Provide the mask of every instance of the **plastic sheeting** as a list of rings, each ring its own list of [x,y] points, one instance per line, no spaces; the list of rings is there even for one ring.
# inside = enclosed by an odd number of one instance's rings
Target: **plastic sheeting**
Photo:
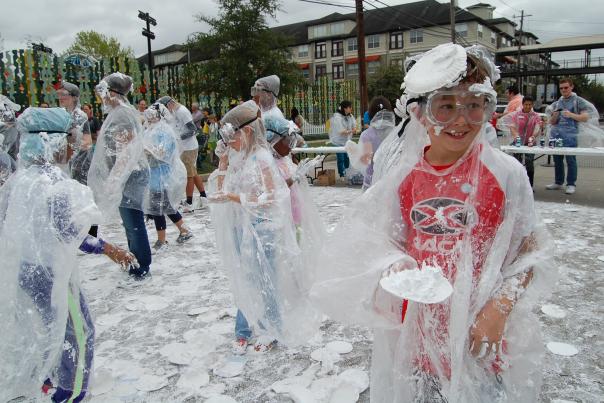
[[[68,163],[70,173],[72,178],[83,184],[87,184],[87,177],[93,155],[92,138],[86,113],[81,110],[78,101],[78,106],[71,111],[72,121],[72,127],[68,130],[72,140],[69,144],[73,151],[73,154]]]
[[[90,189],[67,177],[62,170],[47,163],[37,164],[32,161],[31,165],[21,164],[18,170],[0,190],[0,242],[3,246],[0,250],[0,258],[3,263],[3,291],[0,295],[0,330],[2,337],[0,348],[0,400],[4,401],[19,396],[38,397],[41,385],[55,367],[64,349],[74,348],[64,344],[68,314],[68,293],[77,304],[80,297],[76,269],[76,252],[93,222],[98,222],[100,215],[94,203]],[[58,379],[55,385],[71,390],[73,386]],[[86,334],[94,333],[85,330]]]
[[[251,121],[257,114],[258,108],[253,101],[248,101],[232,110],[224,116],[221,123],[239,127],[246,122],[250,122],[235,133],[235,138],[230,140],[228,155],[228,169],[214,173],[208,182],[207,190],[211,203],[211,213],[215,228],[219,252],[229,277],[236,304],[257,333],[264,334],[288,345],[303,344],[315,333],[313,328],[305,323],[312,323],[313,317],[309,319],[308,304],[303,303],[304,279],[306,275],[300,265],[300,249],[297,242],[289,190],[266,143],[263,125],[259,119]],[[226,195],[239,198],[240,202],[228,201]]]
[[[523,167],[512,157],[492,148],[485,139],[485,123],[465,152],[453,165],[434,168],[425,159],[425,148],[430,142],[426,129],[418,118],[417,108],[410,104],[411,118],[397,147],[394,139],[387,151],[397,150],[399,159],[387,159],[389,168],[381,171],[384,176],[351,205],[323,248],[316,284],[311,291],[311,298],[333,319],[349,324],[359,324],[375,328],[371,375],[371,402],[537,402],[541,381],[543,349],[538,322],[532,310],[537,298],[548,292],[556,279],[556,270],[551,267],[548,235],[535,213],[533,195]],[[438,267],[453,286],[453,294],[441,304],[424,304],[391,299],[393,311],[380,310],[384,301],[378,285],[381,278],[390,271],[425,265]],[[518,299],[505,324],[500,351],[476,357],[470,353],[470,334],[487,304],[502,296]],[[522,280],[530,271],[533,277],[525,291],[521,285]]]
[[[94,153],[88,175],[88,185],[93,191],[97,205],[107,218],[117,217],[118,207],[122,207],[144,211],[144,206],[148,204],[145,199],[149,197],[149,166],[143,150],[143,135],[139,114],[128,102],[126,96],[115,94],[107,89],[108,83],[102,81],[97,92],[104,95],[104,108],[109,112],[104,121],[99,133]]]
[[[586,122],[578,122],[567,120],[567,122],[575,126],[564,129],[561,128],[557,133],[554,126],[550,124],[548,128],[548,136],[551,138],[562,138],[565,147],[580,147],[584,148],[595,147],[604,147],[604,133],[599,124],[599,113],[593,104],[573,93],[572,99],[577,101],[570,101],[571,107],[575,114],[580,114],[586,111],[589,117]],[[561,113],[557,123],[561,124],[562,114],[564,109],[569,110],[563,103],[563,98],[561,98],[547,107],[545,112],[549,123],[553,112],[557,110]]]
[[[150,194],[145,212],[154,215],[175,214],[175,208],[180,200],[186,184],[186,169],[179,156],[178,143],[175,133],[167,120],[170,115],[167,109],[162,105],[156,104],[145,111],[146,125],[143,136],[143,142],[149,165],[150,182],[149,186]]]
[[[344,115],[336,111],[330,120],[330,125],[329,138],[331,143],[338,146],[344,146],[346,142],[352,137],[354,129],[356,128],[356,122],[355,118],[351,115]]]

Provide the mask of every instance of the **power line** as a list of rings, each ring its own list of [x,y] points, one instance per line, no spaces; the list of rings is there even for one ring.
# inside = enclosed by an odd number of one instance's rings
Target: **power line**
[[[561,23],[582,24],[603,25],[604,25],[604,22],[592,22],[578,21],[558,20],[559,21],[553,20],[549,20],[531,19],[527,19],[527,21],[534,22],[542,22]]]
[[[508,4],[504,1],[502,0],[498,0],[498,1],[506,6],[511,9],[517,12],[520,12],[520,10],[513,7]]]
[[[354,9],[355,8],[354,6],[346,5],[346,4],[330,2],[317,0],[300,0],[298,1],[309,3],[338,7],[346,8],[350,8]]]

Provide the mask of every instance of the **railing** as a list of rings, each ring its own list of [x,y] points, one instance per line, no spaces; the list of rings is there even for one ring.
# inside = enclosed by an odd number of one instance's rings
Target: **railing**
[[[553,60],[558,65],[550,65],[549,70],[576,68],[597,67],[604,66],[604,57],[593,57],[588,60],[588,65],[585,58],[561,60]],[[545,63],[533,63],[535,62],[529,64],[521,63],[521,71],[538,71],[545,70]],[[504,63],[499,66],[502,73],[513,72],[517,71],[517,65],[515,64]]]

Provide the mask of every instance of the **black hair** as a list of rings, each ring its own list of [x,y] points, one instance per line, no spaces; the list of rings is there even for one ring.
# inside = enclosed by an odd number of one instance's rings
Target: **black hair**
[[[375,115],[375,114],[381,110],[385,110],[392,111],[392,107],[390,101],[386,98],[382,96],[377,96],[370,101],[368,113],[371,120]]]
[[[515,95],[517,95],[519,92],[518,86],[516,85],[511,85],[507,87],[507,91],[513,93]]]
[[[524,96],[522,102],[523,103],[528,101],[529,102],[534,103],[534,99],[530,96],[526,95],[528,96]]]
[[[290,120],[295,121],[296,117],[300,116],[299,115],[299,112],[297,108],[293,107],[291,110]]]
[[[209,114],[211,114],[211,109],[209,107],[205,107],[201,110],[207,112]]]
[[[337,110],[337,112],[338,112],[343,115],[346,115],[344,111],[346,108],[351,107],[352,107],[352,103],[349,101],[347,100],[345,100],[341,102]]]

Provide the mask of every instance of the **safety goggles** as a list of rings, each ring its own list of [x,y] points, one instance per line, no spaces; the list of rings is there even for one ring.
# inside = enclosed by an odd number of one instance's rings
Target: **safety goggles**
[[[294,148],[297,142],[297,137],[295,132],[286,131],[281,133],[267,128],[267,139],[272,146],[274,146],[285,138],[285,144],[287,144],[290,148]]]
[[[252,86],[250,92],[252,97],[254,97],[258,95],[263,92],[271,94],[275,96],[276,98],[276,95],[271,91],[267,89],[254,86]]]
[[[425,115],[430,122],[435,125],[442,126],[452,123],[462,114],[468,123],[478,125],[480,125],[487,121],[492,115],[496,106],[495,98],[490,94],[467,91],[435,91],[428,96],[424,104]]]
[[[219,133],[222,139],[227,145],[235,140],[236,133],[244,127],[252,123],[259,118],[255,117],[254,118],[236,127],[230,123],[225,124],[219,129]]]

